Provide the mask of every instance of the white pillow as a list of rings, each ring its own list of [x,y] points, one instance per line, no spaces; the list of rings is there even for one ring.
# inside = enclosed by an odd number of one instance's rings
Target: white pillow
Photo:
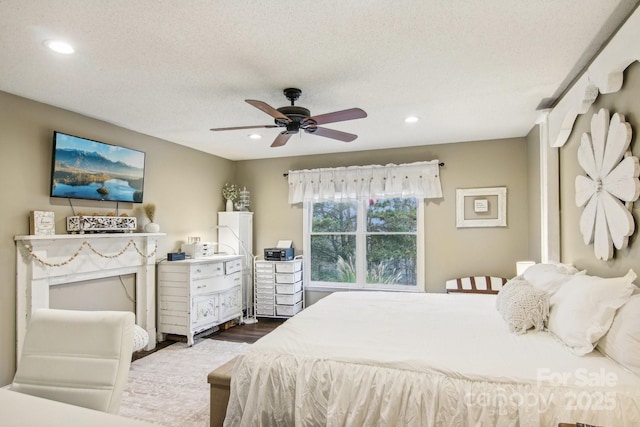
[[[608,332],[602,337],[597,346],[598,350],[636,374],[640,375],[640,295],[633,295],[618,311]]]
[[[632,269],[624,277],[614,278],[603,278],[586,275],[575,275],[560,287],[550,299],[550,312],[547,329],[569,346],[576,355],[583,355],[591,352],[599,339],[607,332],[610,327],[617,309],[627,302],[635,287],[633,283],[637,276]]]
[[[549,295],[544,291],[534,287],[523,280],[516,279],[512,279],[502,288],[498,295],[496,302],[498,310],[507,324],[510,331],[519,334],[526,333],[529,329],[540,330],[543,328],[549,314]]]
[[[563,283],[567,282],[570,279],[579,271],[572,266],[565,264],[535,264],[524,271],[522,278],[538,289],[546,291],[549,295],[553,295]]]

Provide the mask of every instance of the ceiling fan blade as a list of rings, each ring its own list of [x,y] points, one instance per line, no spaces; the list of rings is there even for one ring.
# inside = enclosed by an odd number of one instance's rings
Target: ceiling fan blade
[[[367,113],[363,110],[359,108],[350,108],[352,109],[343,110],[311,117],[307,120],[313,120],[319,125],[343,121],[358,119],[367,117]]]
[[[271,145],[271,147],[279,147],[285,145],[293,134],[289,133],[283,132],[279,134]]]
[[[244,126],[234,127],[216,128],[209,129],[212,131],[219,131],[238,130],[244,129],[265,128],[275,128],[279,126],[273,125],[255,125],[253,126]]]
[[[335,130],[321,127],[310,127],[306,129],[305,128],[305,132],[313,134],[346,142],[350,142],[356,139],[357,135],[340,131]]]
[[[272,117],[276,119],[280,119],[288,122],[292,121],[288,117],[269,105],[264,102],[256,100],[246,100],[244,101],[259,109]]]

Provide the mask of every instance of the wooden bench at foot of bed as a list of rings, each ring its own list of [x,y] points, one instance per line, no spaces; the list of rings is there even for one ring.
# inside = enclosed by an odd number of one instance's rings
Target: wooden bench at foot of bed
[[[208,382],[210,385],[210,427],[218,427],[222,426],[226,415],[226,411],[230,394],[230,385],[232,370],[237,358],[234,358],[217,368],[208,374]]]

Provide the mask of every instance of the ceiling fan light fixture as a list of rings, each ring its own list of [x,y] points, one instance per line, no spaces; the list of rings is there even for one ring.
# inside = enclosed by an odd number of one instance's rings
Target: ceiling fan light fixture
[[[404,119],[405,123],[415,123],[419,121],[420,119],[416,116],[409,116]]]
[[[43,42],[44,46],[55,52],[66,55],[73,54],[76,50],[68,43],[60,40],[56,40],[50,39],[52,40],[46,40]]]
[[[266,125],[239,126],[209,129],[213,131],[222,131],[259,128],[284,128],[272,143],[270,147],[280,147],[286,144],[293,134],[298,134],[302,131],[324,137],[346,142],[350,142],[356,139],[357,135],[328,128],[317,126],[327,124],[358,119],[367,117],[367,113],[359,107],[312,116],[309,109],[293,104],[301,96],[302,90],[295,88],[288,88],[283,92],[292,105],[275,108],[262,101],[250,99],[244,99],[247,103],[267,114],[274,119],[274,124]],[[249,134],[248,138],[258,139],[262,137],[258,134]]]

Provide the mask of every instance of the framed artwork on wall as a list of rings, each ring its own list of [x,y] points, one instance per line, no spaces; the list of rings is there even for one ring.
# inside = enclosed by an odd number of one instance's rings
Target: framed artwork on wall
[[[491,188],[456,189],[456,225],[458,228],[481,227],[507,227],[507,221],[506,209],[507,203],[507,191],[506,187],[489,187]]]

